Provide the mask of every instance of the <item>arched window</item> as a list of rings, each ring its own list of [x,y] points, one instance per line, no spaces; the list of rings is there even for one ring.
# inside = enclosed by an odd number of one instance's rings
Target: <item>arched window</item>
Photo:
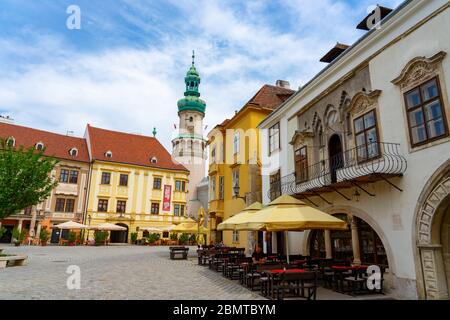
[[[44,148],[44,143],[42,142],[37,142],[35,146],[36,150],[43,150]]]
[[[152,157],[150,160],[151,163],[156,164],[157,162],[157,158],[156,157]]]
[[[69,154],[74,157],[76,157],[78,155],[78,151],[77,148],[73,147],[75,148],[73,148],[69,150]]]
[[[113,154],[112,155],[112,151],[108,151],[105,153],[105,157],[110,158],[112,158]]]
[[[15,147],[15,142],[16,144],[15,138],[13,136],[9,137],[6,141],[6,144],[11,147]]]
[[[339,116],[337,110],[331,105],[330,104],[327,108],[325,115],[326,126],[329,127],[333,126],[339,119]]]
[[[193,118],[192,115],[189,119],[190,122],[193,122]]]

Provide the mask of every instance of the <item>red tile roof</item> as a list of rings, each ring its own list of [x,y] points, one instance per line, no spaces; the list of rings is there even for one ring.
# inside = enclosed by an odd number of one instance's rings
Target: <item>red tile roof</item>
[[[114,131],[93,127],[88,124],[87,128],[87,132],[89,139],[91,154],[93,160],[97,160],[130,164],[154,168],[176,170],[189,171],[184,166],[174,161],[171,155],[156,138],[147,136],[126,133]],[[109,151],[113,152],[111,158],[106,157],[105,153]],[[156,157],[158,163],[151,163],[152,157]]]
[[[0,137],[6,139],[10,137],[14,137],[16,147],[22,146],[26,148],[36,146],[37,143],[42,142],[45,148],[45,155],[54,157],[60,159],[70,160],[84,162],[89,162],[89,157],[85,139],[77,137],[68,136],[31,128],[7,123],[0,123]],[[68,153],[72,148],[76,148],[78,151],[78,156],[72,156]]]
[[[251,104],[260,106],[261,108],[274,110],[282,103],[296,92],[293,90],[277,86],[269,85],[265,84],[245,105]]]

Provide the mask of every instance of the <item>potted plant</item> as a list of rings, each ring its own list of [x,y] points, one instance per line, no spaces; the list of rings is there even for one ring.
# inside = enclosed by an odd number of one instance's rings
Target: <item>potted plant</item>
[[[20,233],[19,229],[15,228],[14,228],[12,232],[12,236],[13,242],[15,245],[16,246],[20,246],[20,240],[19,242]]]
[[[28,233],[29,232],[25,229],[22,229],[20,232],[18,228],[14,228],[12,232],[13,244],[14,242],[15,246],[20,246],[23,241],[25,240]]]
[[[77,237],[76,233],[71,231],[70,233],[69,231],[68,242],[69,246],[74,246],[76,245],[76,241]]]
[[[95,239],[95,243],[97,246],[104,245],[105,245],[106,240],[108,237],[108,232],[106,231],[96,231],[94,235]]]
[[[4,226],[0,226],[0,240],[3,236],[7,231],[7,230]]]
[[[195,234],[192,234],[189,238],[189,242],[192,246],[193,245],[197,244],[197,238]]]
[[[153,233],[151,234],[149,234],[148,238],[150,245],[153,245],[159,240],[160,236],[159,234]]]
[[[178,241],[178,235],[175,233],[174,233],[170,235],[170,241],[171,239],[170,244],[172,245],[176,245]]]
[[[185,233],[184,233],[180,236],[179,240],[179,244],[182,245],[186,245],[184,244],[188,243],[189,239],[189,235]]]
[[[138,237],[138,233],[137,232],[133,232],[132,234],[131,232],[131,236],[130,234],[132,244],[136,244],[137,242]]]
[[[49,239],[50,233],[47,229],[41,229],[39,236],[40,241],[41,245],[42,246],[46,246]]]

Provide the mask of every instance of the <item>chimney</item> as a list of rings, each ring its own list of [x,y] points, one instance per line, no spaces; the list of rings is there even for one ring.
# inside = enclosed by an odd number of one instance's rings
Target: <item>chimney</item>
[[[379,27],[379,23],[387,16],[393,11],[393,9],[377,5],[373,11],[369,14],[357,25],[357,29],[362,30],[368,31],[374,28]]]
[[[66,132],[66,136],[73,137],[74,137],[74,131],[67,130]]]
[[[4,123],[13,124],[14,122],[14,120],[8,116],[4,116],[0,115],[0,123]]]
[[[290,85],[289,81],[283,80],[277,80],[276,82],[276,86],[279,87],[287,89],[290,89]]]

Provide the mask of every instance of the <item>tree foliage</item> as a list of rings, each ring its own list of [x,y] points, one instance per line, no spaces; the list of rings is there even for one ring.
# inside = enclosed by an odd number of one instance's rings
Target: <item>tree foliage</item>
[[[19,212],[25,208],[40,203],[49,197],[53,188],[58,184],[50,175],[58,161],[50,157],[44,156],[44,150],[37,150],[33,147],[25,149],[24,147],[15,148],[9,141],[0,138],[0,219],[2,219]]]

